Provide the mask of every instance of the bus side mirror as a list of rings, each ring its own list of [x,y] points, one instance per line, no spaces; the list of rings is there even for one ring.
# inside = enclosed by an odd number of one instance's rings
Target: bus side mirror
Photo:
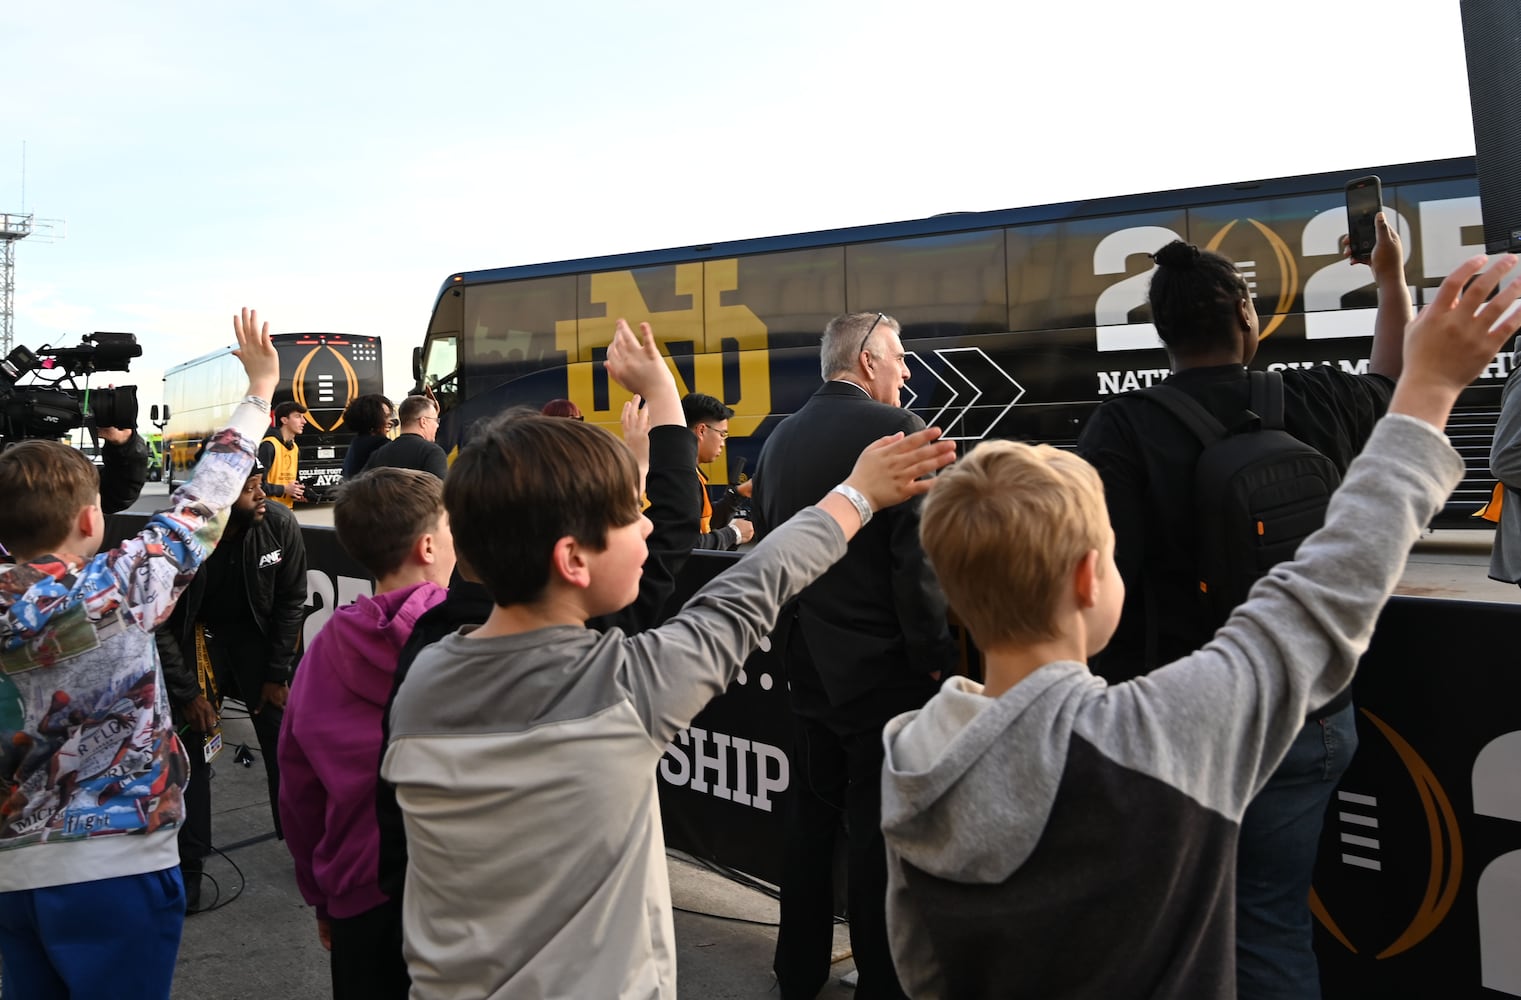
[[[421,347],[414,347],[412,350],[412,371],[414,380],[420,388],[421,387],[423,374],[423,352]]]
[[[157,403],[151,406],[150,413],[150,421],[156,423],[160,421],[160,407]],[[167,406],[165,408],[167,411]]]

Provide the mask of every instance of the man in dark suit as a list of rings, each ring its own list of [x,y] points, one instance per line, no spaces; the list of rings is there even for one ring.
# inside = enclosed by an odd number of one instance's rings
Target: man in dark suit
[[[430,398],[420,395],[410,395],[402,402],[397,410],[400,421],[400,433],[395,440],[376,449],[367,460],[363,470],[389,467],[411,469],[428,472],[441,480],[446,476],[448,465],[446,453],[434,442],[438,429],[439,421],[437,404]]]
[[[881,730],[890,717],[922,706],[937,689],[937,678],[953,665],[956,653],[946,625],[946,603],[918,543],[919,503],[913,502],[879,512],[853,541],[846,556],[804,592],[784,614],[774,637],[785,659],[796,730],[782,882],[781,917],[774,966],[784,1000],[814,997],[827,980],[832,940],[832,863],[834,842],[842,815],[847,828],[850,933],[862,1000],[903,996],[892,963],[885,926],[886,864],[880,821]],[[825,328],[820,349],[824,384],[798,412],[782,422],[767,440],[758,463],[753,496],[756,535],[761,537],[844,480],[864,446],[883,436],[922,429],[923,421],[900,406],[900,390],[909,376],[896,319],[879,312],[838,315]]]

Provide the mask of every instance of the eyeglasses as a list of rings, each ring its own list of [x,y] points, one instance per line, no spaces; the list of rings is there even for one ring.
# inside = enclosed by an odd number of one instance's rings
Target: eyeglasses
[[[858,355],[864,350],[871,335],[884,318],[886,313],[879,312],[860,343],[857,353]]]
[[[708,424],[703,424],[701,425],[705,430],[712,431],[720,436],[720,438],[726,440],[729,435],[729,430],[720,430]]]

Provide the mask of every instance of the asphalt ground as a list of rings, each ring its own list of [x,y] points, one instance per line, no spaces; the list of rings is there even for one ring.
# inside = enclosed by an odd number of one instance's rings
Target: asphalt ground
[[[327,954],[318,943],[314,911],[304,903],[296,887],[291,860],[283,841],[275,841],[261,754],[250,768],[235,763],[234,754],[239,743],[255,748],[253,728],[244,718],[224,720],[225,749],[212,765],[213,843],[223,853],[208,858],[202,895],[207,911],[187,917],[172,996],[176,1000],[293,1000],[331,996]],[[777,904],[770,896],[717,875],[675,854],[669,857],[678,961],[678,996],[697,1000],[779,997],[770,968],[776,937]],[[847,927],[837,926],[835,976],[819,996],[828,1000],[853,997],[854,992],[836,979],[854,969],[848,955]],[[229,715],[240,715],[236,703],[229,703]]]

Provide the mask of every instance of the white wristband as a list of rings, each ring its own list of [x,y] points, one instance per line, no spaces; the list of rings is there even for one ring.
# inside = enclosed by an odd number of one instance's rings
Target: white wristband
[[[243,402],[247,402],[256,406],[266,413],[270,412],[271,406],[270,401],[258,396],[251,394],[243,396]]]
[[[830,492],[839,494],[847,498],[855,508],[860,518],[861,526],[864,527],[870,520],[873,514],[871,506],[864,494],[848,484],[842,483],[833,488]]]

